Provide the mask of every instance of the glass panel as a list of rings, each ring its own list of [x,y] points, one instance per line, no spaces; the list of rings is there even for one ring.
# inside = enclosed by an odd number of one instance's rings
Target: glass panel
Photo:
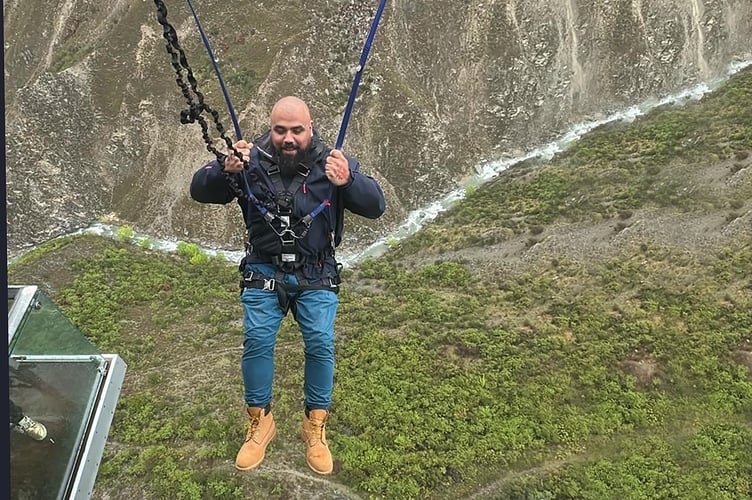
[[[101,354],[72,323],[53,305],[48,297],[42,291],[37,291],[28,304],[18,303],[13,299],[9,299],[9,313],[14,308],[26,307],[23,318],[9,342],[9,354],[17,355],[96,354]]]
[[[92,468],[89,463],[94,457],[86,445],[92,442],[92,432],[104,432],[99,449],[95,450],[100,457],[107,428],[94,430],[96,410],[105,398],[100,398],[108,371],[108,362],[74,325],[56,308],[44,293],[32,287],[9,287],[8,315],[9,319],[9,379],[11,499],[55,499],[72,498],[72,491],[84,473],[96,474],[96,467]]]
[[[51,499],[64,498],[79,457],[81,448],[106,367],[105,360],[98,355],[61,357],[29,356],[21,357],[11,356],[9,360],[10,398],[11,420],[18,420],[22,414],[42,424],[46,430],[45,439],[38,440],[31,434],[11,432],[10,448],[11,478],[11,497],[15,499]]]

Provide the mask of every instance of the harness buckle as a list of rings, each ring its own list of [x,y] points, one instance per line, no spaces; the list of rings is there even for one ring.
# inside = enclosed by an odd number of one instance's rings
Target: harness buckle
[[[273,291],[275,290],[275,286],[276,284],[275,279],[271,278],[271,279],[264,278],[263,290],[269,291]]]
[[[283,246],[293,246],[295,243],[295,234],[292,230],[288,228],[279,234],[280,241]]]
[[[281,258],[281,262],[296,262],[297,260],[297,255],[293,253],[282,253],[280,257]]]

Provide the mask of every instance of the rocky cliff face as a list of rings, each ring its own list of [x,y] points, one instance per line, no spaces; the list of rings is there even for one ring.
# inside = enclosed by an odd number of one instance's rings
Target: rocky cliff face
[[[366,245],[402,221],[406,213],[450,189],[484,160],[511,156],[558,135],[571,126],[654,96],[663,96],[698,81],[717,78],[733,60],[752,59],[752,0],[467,0],[393,0],[388,3],[369,59],[343,148],[360,159],[365,171],[380,180],[388,197],[388,213],[378,221],[352,220],[344,245],[350,248]],[[187,106],[176,84],[152,0],[4,0],[8,224],[9,255],[102,218],[109,218],[149,234],[238,249],[243,235],[238,207],[203,206],[190,200],[187,191],[192,172],[212,155],[207,152],[197,124],[180,125],[178,112]],[[265,131],[271,104],[284,94],[296,94],[308,100],[322,136],[332,144],[336,138],[357,62],[378,1],[328,0],[279,2],[256,0],[239,5],[215,0],[193,2],[217,56],[246,140]],[[221,113],[222,124],[233,130],[220,89],[185,2],[165,0],[169,20],[176,29],[207,102]]]

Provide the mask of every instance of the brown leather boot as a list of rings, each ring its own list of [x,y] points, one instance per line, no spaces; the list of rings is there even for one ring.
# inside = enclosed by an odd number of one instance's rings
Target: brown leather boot
[[[326,475],[331,474],[333,470],[333,460],[327,444],[325,432],[325,426],[329,411],[321,409],[314,409],[309,411],[308,417],[304,415],[302,436],[307,445],[306,456],[307,464],[313,471],[319,474]]]
[[[267,446],[276,436],[276,427],[271,411],[264,415],[264,408],[256,407],[247,407],[246,411],[249,419],[248,430],[245,441],[237,455],[235,463],[235,467],[239,470],[249,470],[258,466],[263,460]]]

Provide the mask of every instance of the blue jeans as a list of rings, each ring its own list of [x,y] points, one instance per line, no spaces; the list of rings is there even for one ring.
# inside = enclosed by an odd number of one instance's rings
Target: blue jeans
[[[334,322],[338,306],[338,295],[332,291],[316,289],[290,293],[296,300],[296,320],[303,336],[305,360],[303,392],[306,406],[311,409],[328,409],[331,404],[334,370]],[[245,402],[248,406],[265,407],[271,403],[274,372],[274,350],[277,333],[284,315],[280,308],[276,292],[253,288],[244,288],[240,299],[244,306],[244,339],[241,366],[245,390]],[[275,267],[265,264],[248,264],[247,268],[268,276],[275,276]],[[298,284],[295,274],[286,274],[283,281],[288,284]]]

